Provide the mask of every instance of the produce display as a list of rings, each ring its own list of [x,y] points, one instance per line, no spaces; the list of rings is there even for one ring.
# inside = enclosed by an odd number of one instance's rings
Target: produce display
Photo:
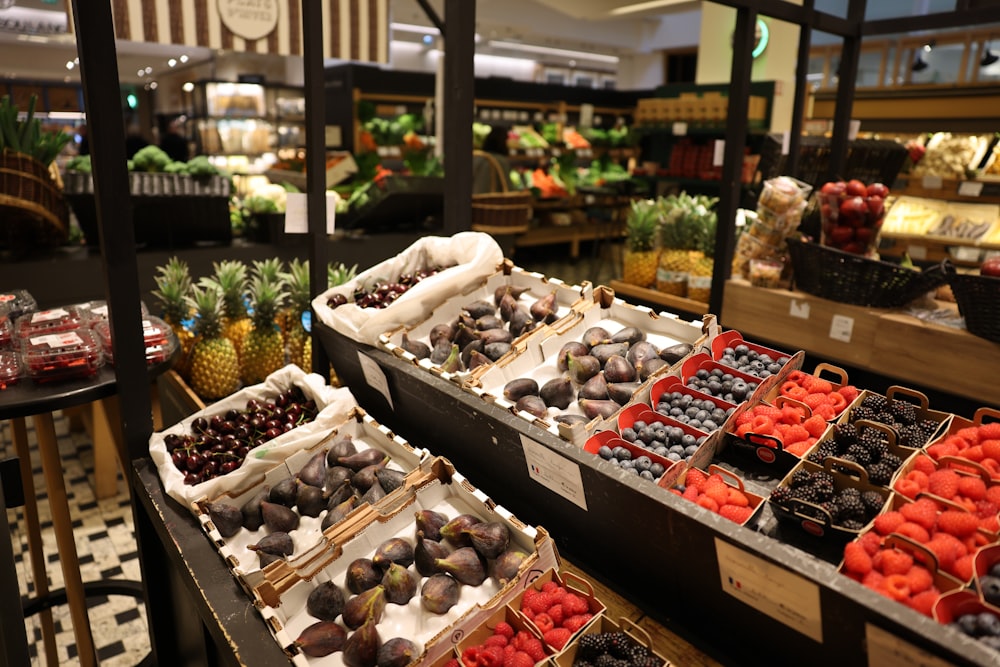
[[[359,308],[385,308],[416,284],[448,267],[435,266],[425,269],[420,269],[413,273],[404,273],[391,280],[377,281],[368,287],[358,287],[351,296],[353,301]],[[349,302],[346,296],[340,293],[331,295],[326,302],[330,308],[336,308]]]
[[[907,195],[903,195],[896,198],[889,208],[882,229],[883,233],[891,234],[912,235],[916,236],[926,234],[942,217],[949,204],[940,200],[914,197]]]
[[[798,229],[812,187],[791,177],[780,176],[764,182],[754,215],[748,215],[745,227],[738,237],[732,265],[732,274],[748,279],[761,287],[775,287],[782,274],[788,253],[783,240]]]
[[[171,328],[162,319],[146,315],[142,321],[143,335],[146,362],[151,365],[163,363],[169,360],[178,348],[178,342]],[[112,340],[110,323],[105,319],[101,319],[93,325],[93,330],[100,341],[107,363],[114,365],[114,349]]]
[[[680,296],[684,296],[703,302],[708,301],[714,264],[713,260],[717,218],[714,208],[718,202],[718,198],[701,195],[692,196],[682,193],[659,198],[656,203],[660,213],[658,239],[660,248],[656,278],[656,290]]]
[[[857,179],[846,181],[835,181],[824,183],[818,194],[822,224],[822,244],[857,255],[871,255],[877,247],[879,234],[886,214],[885,200],[889,195],[888,187],[880,183],[865,184]]]
[[[670,492],[693,502],[699,506],[741,525],[746,524],[754,514],[762,498],[746,493],[739,478],[719,469],[707,475],[697,468],[688,468],[682,484],[671,489]],[[736,485],[726,482],[727,478],[736,480]]]
[[[72,379],[86,378],[95,375],[104,362],[101,344],[90,330],[85,327],[53,333],[41,333],[24,337],[21,342],[20,354],[28,376],[37,383],[57,382]]]
[[[938,132],[927,142],[924,153],[916,163],[911,172],[912,177],[937,176],[943,178],[964,179],[971,171],[976,169],[983,158],[990,143],[990,137],[974,135],[959,135],[946,132]]]

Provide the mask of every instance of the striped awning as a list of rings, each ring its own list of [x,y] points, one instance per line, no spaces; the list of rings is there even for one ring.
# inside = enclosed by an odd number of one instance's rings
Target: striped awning
[[[116,38],[137,42],[184,45],[266,54],[301,56],[303,52],[301,21],[301,2],[322,1],[324,5],[324,58],[388,63],[388,0],[111,0]],[[231,18],[242,13],[246,22]],[[249,30],[240,34],[245,26]]]

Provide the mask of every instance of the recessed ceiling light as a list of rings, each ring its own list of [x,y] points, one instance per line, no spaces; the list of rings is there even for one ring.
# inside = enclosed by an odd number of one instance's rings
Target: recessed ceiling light
[[[71,70],[75,67],[75,63],[72,61],[67,61],[65,66],[67,70]]]
[[[144,68],[144,72],[149,75],[152,71],[152,67],[148,66]]]
[[[194,90],[194,86],[193,82],[187,81],[189,82],[185,82],[182,86],[182,90],[186,92],[191,92]]]
[[[188,62],[189,57],[185,54],[184,54],[180,56],[179,59],[181,63],[185,63]]]
[[[173,58],[170,58],[167,62],[168,66],[172,68],[176,66],[177,62],[177,60]]]

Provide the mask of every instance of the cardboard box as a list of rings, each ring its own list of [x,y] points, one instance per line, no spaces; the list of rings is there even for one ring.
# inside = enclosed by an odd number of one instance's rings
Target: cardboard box
[[[582,577],[570,572],[561,573],[554,567],[540,576],[532,582],[530,587],[536,591],[541,591],[544,585],[551,582],[584,599],[587,603],[592,619],[584,626],[571,635],[566,645],[585,631],[587,627],[597,622],[606,610],[606,606],[598,599],[594,593],[592,584]],[[525,614],[522,607],[524,595],[523,591],[510,601],[509,606],[520,616],[524,619],[526,625],[531,628],[538,637],[544,635]],[[555,655],[565,647],[556,647],[546,643],[547,651]]]
[[[904,400],[916,405],[916,418],[918,422],[927,420],[937,422],[939,427],[928,439],[924,447],[928,446],[945,432],[952,418],[951,413],[929,409],[929,398],[920,391],[897,385],[893,385],[886,392],[885,397],[889,404],[894,400]],[[864,404],[865,400],[868,396],[878,394],[869,390],[864,390],[850,407],[842,415],[836,423],[854,423],[857,419],[856,408]],[[903,447],[909,447],[906,441],[900,438],[897,433],[897,439]],[[920,447],[910,447],[915,449]]]
[[[743,493],[749,502],[748,506],[754,511],[743,521],[735,523],[742,526],[754,524],[760,510],[765,506],[765,498],[748,490],[745,485],[743,479],[733,472],[715,464],[709,465],[685,465],[682,473],[668,486],[661,484],[664,488],[673,489],[686,484],[688,474],[692,469],[696,469],[706,476],[719,475],[727,485]],[[712,511],[708,508],[703,508],[707,511]]]
[[[843,398],[843,404],[838,408],[834,406],[836,411],[830,421],[837,421],[849,408],[853,400],[848,400],[841,390],[845,387],[849,387],[847,373],[844,369],[824,362],[818,363],[812,373],[801,371],[797,374],[790,374],[781,385],[775,386],[764,398],[765,402],[773,403],[777,397],[783,395],[801,401],[810,393],[807,386],[817,378],[825,380],[831,385],[832,393],[836,393]],[[855,392],[860,393],[855,387]]]
[[[602,615],[596,622],[590,625],[576,637],[558,654],[552,660],[556,667],[572,667],[580,648],[581,639],[587,635],[592,635],[623,632],[640,645],[648,649],[659,660],[662,667],[670,667],[671,663],[664,657],[653,649],[653,642],[647,632],[642,628],[626,618],[622,617],[616,622],[606,615]]]

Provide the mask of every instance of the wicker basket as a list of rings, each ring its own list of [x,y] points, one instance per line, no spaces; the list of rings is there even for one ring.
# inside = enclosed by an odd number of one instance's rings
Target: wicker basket
[[[472,195],[471,228],[475,231],[490,233],[511,234],[522,233],[528,230],[532,207],[532,197],[530,191],[509,191],[500,163],[491,154],[481,151],[475,151],[474,155],[486,159],[491,166],[491,180],[493,192]]]
[[[0,209],[2,213],[4,235],[11,245],[62,243],[68,234],[68,207],[56,182],[46,167],[33,158],[25,154],[4,150],[0,156]]]
[[[837,302],[868,307],[890,308],[901,307],[944,284],[947,278],[942,264],[936,265],[922,271],[918,271],[889,262],[875,260],[791,237],[787,240],[793,271],[793,280],[796,288],[809,294]]]
[[[1000,344],[1000,277],[986,276],[974,274],[959,273],[949,264],[946,269],[947,281],[953,293],[967,330],[974,335]]]

